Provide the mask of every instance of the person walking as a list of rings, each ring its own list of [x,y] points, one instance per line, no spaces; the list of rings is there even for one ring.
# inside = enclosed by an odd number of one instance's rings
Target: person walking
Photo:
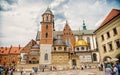
[[[22,67],[20,70],[21,75],[23,75],[24,68]]]
[[[118,69],[114,63],[113,68],[113,75],[118,75]]]
[[[111,69],[109,64],[108,64],[105,69],[105,75],[112,75],[112,69]]]
[[[2,75],[2,71],[3,71],[2,67],[0,65],[0,75]]]
[[[118,70],[118,74],[120,75],[120,62],[118,62],[117,61],[116,66]]]
[[[34,67],[32,67],[32,71],[31,75],[34,75]]]

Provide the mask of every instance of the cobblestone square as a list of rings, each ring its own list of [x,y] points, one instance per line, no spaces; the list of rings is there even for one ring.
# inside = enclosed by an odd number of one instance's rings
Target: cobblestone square
[[[104,71],[100,71],[97,69],[87,69],[83,70],[74,70],[60,71],[54,71],[42,72],[38,72],[37,75],[105,75],[105,72]],[[18,72],[14,72],[14,75],[20,75],[20,72],[16,71]],[[30,75],[30,72],[27,72],[26,75]]]

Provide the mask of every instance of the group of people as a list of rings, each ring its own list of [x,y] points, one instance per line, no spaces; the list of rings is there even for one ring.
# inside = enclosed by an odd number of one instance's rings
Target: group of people
[[[37,67],[32,67],[32,73],[29,74],[31,75],[37,75],[38,69]]]
[[[120,75],[120,63],[112,64],[114,63],[110,63],[106,65],[105,70],[105,74],[108,75]]]
[[[13,66],[0,66],[0,75],[13,75],[14,70],[15,72],[15,67]]]
[[[37,67],[32,67],[32,72],[31,70],[30,75],[37,75],[38,69]],[[26,75],[26,70],[22,67],[20,70],[21,75]]]

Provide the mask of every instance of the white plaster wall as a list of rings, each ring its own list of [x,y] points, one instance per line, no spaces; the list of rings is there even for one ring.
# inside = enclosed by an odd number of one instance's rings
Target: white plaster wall
[[[40,44],[40,64],[51,64],[51,54],[52,48],[52,44]],[[48,56],[48,60],[46,60],[48,61],[44,60],[44,56],[47,52]]]

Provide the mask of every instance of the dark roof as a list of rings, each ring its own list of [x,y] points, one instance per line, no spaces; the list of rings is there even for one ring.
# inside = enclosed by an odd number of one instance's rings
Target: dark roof
[[[37,44],[34,45],[30,48],[35,49],[39,49],[39,45]]]
[[[36,41],[40,41],[40,31],[37,32]]]
[[[53,14],[49,7],[48,7],[46,11],[45,10],[44,14]]]
[[[57,39],[56,41],[55,39],[53,46],[66,46],[66,45],[61,39]]]
[[[79,30],[74,30],[72,31],[74,35],[79,35],[79,33],[86,35],[91,34],[95,34],[93,32],[95,31],[93,30],[80,30],[80,33]]]
[[[94,34],[94,32],[93,34],[94,30],[81,30],[80,33],[85,35]],[[60,35],[62,35],[63,31],[55,31],[53,32],[54,36],[52,37],[56,38]],[[39,30],[36,37],[36,41],[40,41],[40,32]],[[75,35],[79,35],[79,30],[74,30],[71,32]]]

